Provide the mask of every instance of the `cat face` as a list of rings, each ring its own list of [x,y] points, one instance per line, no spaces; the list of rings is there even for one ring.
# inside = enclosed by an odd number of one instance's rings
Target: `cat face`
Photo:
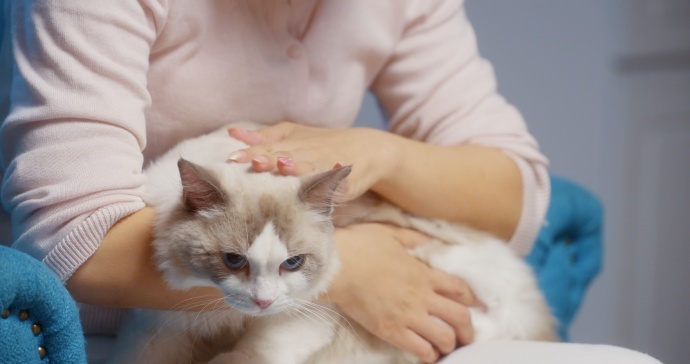
[[[159,266],[168,282],[174,287],[182,289],[202,285],[219,287],[224,293],[226,303],[237,310],[254,315],[273,314],[299,305],[300,300],[309,300],[325,289],[339,266],[332,238],[333,226],[330,220],[333,195],[341,181],[349,174],[351,168],[347,167],[300,179],[292,177],[242,172],[224,175],[216,170],[210,171],[181,159],[178,164],[182,185],[182,197],[179,206],[166,217],[162,217],[156,225],[154,245]]]

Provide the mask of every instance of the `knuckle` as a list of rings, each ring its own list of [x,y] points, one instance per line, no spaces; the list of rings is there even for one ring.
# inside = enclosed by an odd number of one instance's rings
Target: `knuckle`
[[[459,307],[455,315],[460,323],[463,324],[470,324],[471,322],[471,314],[468,308],[464,306],[459,306]]]
[[[385,341],[389,342],[393,340],[396,336],[399,331],[398,325],[396,320],[388,318],[383,318],[376,321],[373,326],[373,329],[378,336]]]
[[[271,153],[276,157],[286,157],[291,158],[293,157],[293,153],[289,151],[283,150],[279,150],[281,151],[276,151]]]
[[[397,299],[391,303],[392,310],[391,311],[391,316],[405,317],[408,313],[417,309],[419,305],[417,301],[416,292],[412,290],[408,287],[404,287],[410,290],[404,296],[399,299]]]
[[[470,288],[468,284],[463,280],[458,277],[454,276],[450,276],[452,280],[451,283],[453,288],[457,293],[462,294],[467,294],[470,290]]]
[[[469,285],[463,280],[457,277],[452,277],[453,279],[449,287],[449,293],[452,297],[456,297],[460,302],[467,304],[473,304],[475,299],[474,293]]]
[[[254,156],[264,154],[265,150],[265,148],[258,146],[251,146],[243,150],[250,155]]]

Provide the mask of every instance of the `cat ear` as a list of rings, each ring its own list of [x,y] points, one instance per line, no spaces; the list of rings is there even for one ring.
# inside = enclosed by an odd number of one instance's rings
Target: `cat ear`
[[[325,215],[330,215],[333,209],[333,198],[341,182],[351,173],[352,166],[347,166],[334,169],[329,171],[306,177],[302,181],[298,195],[300,200],[310,205]]]
[[[223,204],[227,201],[227,196],[216,185],[212,176],[200,166],[194,164],[182,158],[178,159],[178,167],[181,179],[183,189],[182,194],[183,202],[188,211],[192,212],[217,211],[217,206]]]

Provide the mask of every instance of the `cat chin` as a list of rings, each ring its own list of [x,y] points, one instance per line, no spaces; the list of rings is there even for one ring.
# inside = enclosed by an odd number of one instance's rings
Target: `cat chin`
[[[285,311],[290,305],[280,305],[270,306],[266,308],[262,309],[253,304],[254,303],[246,304],[235,302],[230,302],[226,300],[226,304],[236,310],[244,314],[251,316],[259,317],[272,315],[281,313]]]
[[[239,309],[237,310],[247,315],[255,317],[260,317],[274,315],[283,312],[282,310],[265,309],[261,309],[257,308],[256,309],[252,311],[248,311]]]

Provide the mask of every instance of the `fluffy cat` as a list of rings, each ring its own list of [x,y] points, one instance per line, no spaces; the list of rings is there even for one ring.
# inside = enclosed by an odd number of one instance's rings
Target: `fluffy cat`
[[[437,240],[410,252],[434,268],[459,276],[469,284],[487,309],[471,309],[476,341],[500,339],[552,340],[556,338],[553,320],[529,267],[501,241],[483,233],[459,225],[410,216],[370,193],[334,211],[333,196],[339,184],[350,172],[349,166],[301,178],[249,171],[248,165],[229,163],[225,160],[231,152],[247,146],[232,138],[224,128],[213,133],[182,142],[147,168],[146,203],[156,209],[157,218],[154,224],[154,245],[157,264],[168,284],[177,289],[204,286],[219,287],[225,294],[225,302],[209,302],[208,306],[216,308],[227,305],[234,308],[199,312],[139,310],[118,338],[118,351],[111,361],[119,363],[360,363],[416,363],[415,358],[379,340],[353,322],[349,322],[331,305],[313,302],[315,297],[325,290],[340,266],[332,236],[334,224],[342,226],[357,222],[386,222],[423,231]],[[252,124],[242,124],[246,128],[257,128]]]

